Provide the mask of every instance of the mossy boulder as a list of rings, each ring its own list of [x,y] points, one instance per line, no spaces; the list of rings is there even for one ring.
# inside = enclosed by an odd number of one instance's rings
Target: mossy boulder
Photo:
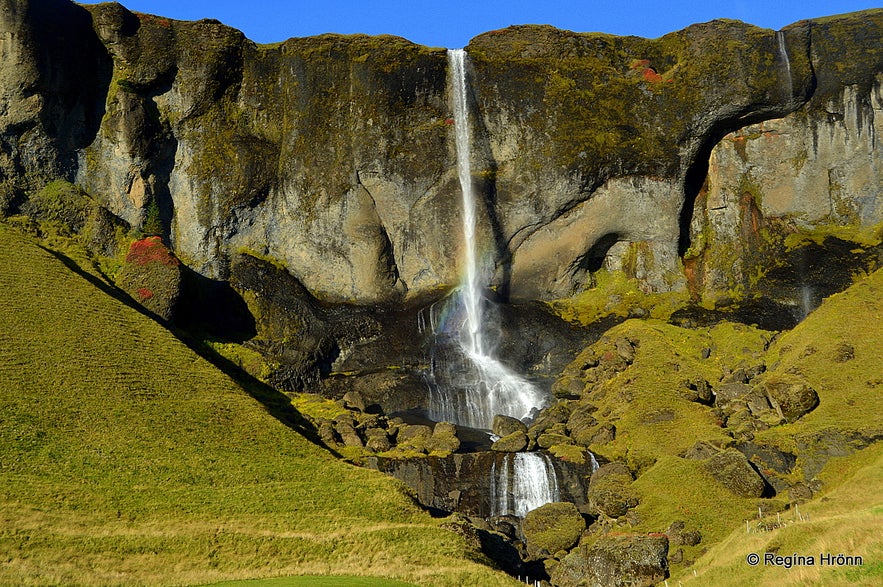
[[[434,454],[441,456],[445,456],[457,451],[460,447],[460,441],[457,435],[455,425],[447,422],[438,422],[433,428],[431,436],[426,442],[425,447],[428,452]]]
[[[365,447],[375,452],[382,452],[390,450],[392,444],[390,441],[388,431],[382,428],[367,428],[364,433],[365,437]]]
[[[544,432],[537,437],[537,444],[540,448],[547,449],[554,445],[562,445],[573,444],[572,439],[567,435],[551,432]]]
[[[558,402],[542,410],[538,416],[528,428],[527,434],[531,441],[535,442],[539,435],[557,424],[562,424],[566,423],[573,408],[569,402]]]
[[[180,263],[160,237],[154,236],[136,241],[132,243],[123,265],[116,277],[118,285],[143,307],[164,320],[170,320],[174,317],[175,307],[180,295],[182,278]]]
[[[28,215],[39,221],[55,223],[58,228],[66,235],[80,233],[84,228],[96,205],[90,197],[80,187],[63,180],[56,180],[48,183],[30,196],[24,208]]]
[[[741,497],[756,498],[761,497],[765,492],[767,484],[742,453],[734,449],[727,449],[716,454],[707,461],[705,469],[712,477],[736,495]]]
[[[492,432],[497,436],[502,437],[507,436],[515,432],[527,433],[527,426],[520,420],[516,418],[504,415],[495,415],[492,424]]]
[[[556,444],[552,445],[548,448],[548,452],[561,460],[579,465],[583,465],[589,462],[587,450],[580,446],[568,443],[563,444]]]
[[[546,558],[560,551],[566,551],[575,546],[586,527],[586,522],[574,504],[567,502],[547,503],[527,513],[522,523],[522,531],[525,537],[528,554],[534,558]]]
[[[626,534],[605,536],[599,539],[592,545],[581,545],[572,551],[550,570],[551,582],[558,587],[648,587],[661,583],[668,575],[668,553],[669,543],[665,534],[651,535]]]
[[[612,462],[600,466],[591,476],[587,493],[587,505],[590,512],[596,515],[602,515],[612,518],[618,518],[627,514],[629,509],[636,507],[638,503],[637,493],[631,489],[633,478],[627,466],[619,462]]]
[[[573,441],[584,446],[588,446],[593,440],[597,434],[597,428],[598,422],[594,415],[598,408],[591,404],[586,403],[580,405],[572,411],[567,421],[567,431]]]
[[[523,432],[519,431],[515,431],[500,438],[491,445],[491,450],[501,452],[517,452],[525,450],[528,445],[528,436]]]
[[[777,374],[767,378],[762,385],[763,389],[773,406],[788,422],[792,422],[815,409],[819,404],[819,395],[802,377],[786,374]]]
[[[417,424],[413,425],[403,424],[398,427],[398,432],[396,438],[396,443],[398,447],[404,450],[412,450],[418,452],[427,452],[429,444],[433,434],[433,429],[426,425]]]

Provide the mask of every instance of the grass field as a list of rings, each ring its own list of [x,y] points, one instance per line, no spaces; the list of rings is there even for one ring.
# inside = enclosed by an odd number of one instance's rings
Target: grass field
[[[214,584],[210,587],[408,587],[412,584],[392,580],[360,577],[342,577],[302,576],[298,577],[288,577],[272,579],[265,579],[223,582]]]
[[[475,545],[424,513],[397,482],[381,474],[345,464],[303,436],[306,426],[284,399],[267,389],[246,390],[155,322],[113,296],[111,291],[92,275],[77,270],[76,263],[38,247],[31,239],[0,225],[0,585],[200,585],[226,580],[295,575],[340,575],[391,578],[421,585],[505,585],[518,583],[490,567]]]
[[[713,585],[723,587],[744,587],[774,585],[785,587],[825,585],[831,587],[862,586],[871,587],[883,584],[883,543],[879,535],[883,522],[883,444],[878,444],[848,457],[831,459],[820,477],[836,488],[820,498],[799,507],[800,518],[795,511],[767,519],[770,524],[782,522],[781,527],[768,532],[748,533],[744,527],[736,530],[714,547],[689,570],[684,570],[677,580],[685,585]],[[747,556],[758,553],[762,560],[767,551],[783,556],[814,556],[813,564],[794,565],[790,568],[762,563],[752,566],[747,563]],[[822,553],[833,555],[862,556],[862,564],[842,566],[819,564]]]

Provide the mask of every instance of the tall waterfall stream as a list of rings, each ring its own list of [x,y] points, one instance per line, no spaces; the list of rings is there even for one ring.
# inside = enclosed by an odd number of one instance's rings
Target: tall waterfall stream
[[[421,315],[419,327],[423,331],[430,331],[435,338],[431,360],[429,417],[436,421],[446,421],[470,428],[490,430],[495,415],[500,414],[524,420],[533,416],[546,402],[545,394],[537,387],[502,363],[495,355],[500,328],[494,305],[483,293],[493,267],[493,259],[481,249],[477,235],[478,217],[481,211],[473,187],[470,156],[471,132],[469,117],[469,88],[467,80],[467,56],[464,50],[448,51],[449,60],[458,176],[462,194],[464,273],[460,287],[445,300],[427,309],[426,315]],[[554,467],[548,456],[538,452],[522,452],[506,455],[491,471],[492,515],[523,515],[532,509],[559,499],[558,483]]]

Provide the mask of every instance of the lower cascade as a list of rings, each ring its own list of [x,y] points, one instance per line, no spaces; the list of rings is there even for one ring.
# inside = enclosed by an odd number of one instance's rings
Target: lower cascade
[[[560,501],[556,472],[549,457],[542,453],[534,452],[504,453],[499,460],[494,462],[491,473],[491,516],[515,515],[522,518],[530,511],[548,503]]]

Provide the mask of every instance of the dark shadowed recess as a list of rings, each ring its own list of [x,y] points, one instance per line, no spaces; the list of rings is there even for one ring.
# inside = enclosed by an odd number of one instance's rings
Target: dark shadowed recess
[[[92,143],[97,135],[105,110],[105,101],[112,77],[113,65],[111,57],[92,29],[91,16],[83,8],[65,0],[44,0],[27,4],[27,19],[33,23],[29,28],[33,36],[32,42],[41,75],[34,89],[43,96],[44,102],[40,115],[40,123],[58,152],[55,162],[44,162],[49,170],[72,181],[77,169],[77,150],[85,147]]]
[[[175,321],[178,326],[190,332],[198,332],[213,340],[240,343],[252,338],[257,334],[255,321],[245,302],[227,281],[214,280],[197,273],[182,263],[182,275],[181,298],[177,304]]]

